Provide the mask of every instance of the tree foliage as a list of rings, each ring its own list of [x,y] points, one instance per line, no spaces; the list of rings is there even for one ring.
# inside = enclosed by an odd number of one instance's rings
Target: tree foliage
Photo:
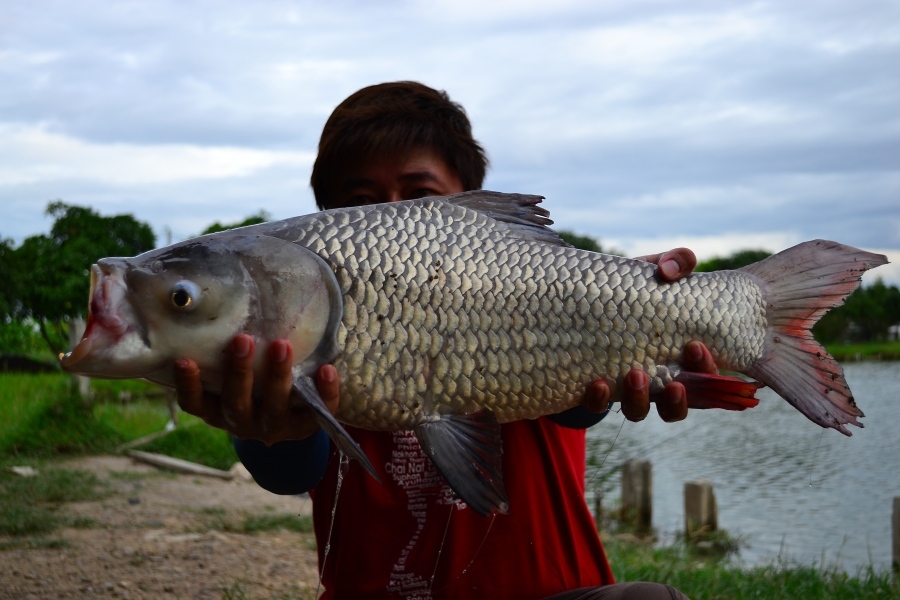
[[[825,315],[813,329],[815,337],[824,343],[877,341],[886,340],[891,325],[900,324],[900,290],[895,286],[887,286],[879,277],[873,284],[858,289],[849,297],[844,305]]]
[[[42,234],[26,238],[19,248],[13,249],[10,243],[0,244],[0,275],[5,276],[5,287],[0,303],[1,313],[7,323],[11,320],[24,321],[31,319],[37,324],[45,341],[55,354],[65,348],[64,333],[69,319],[86,314],[89,291],[89,267],[99,259],[111,256],[132,256],[154,248],[155,237],[149,225],[138,221],[132,215],[102,216],[89,208],[70,205],[57,201],[49,204],[45,213],[55,219],[49,235]]]
[[[209,234],[241,227],[263,223],[272,219],[272,215],[265,210],[261,210],[255,214],[248,217],[240,222],[228,224],[222,224],[217,221],[212,224],[203,231],[201,235]]]
[[[604,249],[599,240],[589,236],[578,235],[570,231],[563,230],[558,232],[559,237],[576,248],[593,252],[600,252],[615,255],[622,255],[621,252],[615,249]]]
[[[746,249],[737,251],[727,257],[715,257],[706,261],[699,263],[695,269],[696,272],[706,272],[722,270],[733,270],[759,261],[771,256],[770,252],[759,249]]]

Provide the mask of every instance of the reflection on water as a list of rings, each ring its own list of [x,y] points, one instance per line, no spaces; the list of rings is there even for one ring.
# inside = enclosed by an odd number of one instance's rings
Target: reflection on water
[[[603,489],[604,498],[619,497],[619,477],[609,472],[629,458],[647,459],[653,463],[654,525],[665,533],[683,529],[683,483],[693,479],[708,479],[714,484],[719,510],[719,526],[746,539],[750,545],[740,553],[748,565],[775,559],[780,555],[807,563],[838,564],[851,573],[869,564],[884,570],[890,565],[892,497],[900,496],[900,434],[897,427],[900,414],[900,362],[865,362],[845,365],[845,374],[859,406],[865,412],[864,429],[849,427],[854,436],[848,438],[835,431],[821,429],[768,389],[759,391],[760,406],[742,413],[711,410],[692,412],[684,423],[666,424],[653,414],[640,424],[625,422],[610,452],[610,445],[624,418],[614,414],[589,431],[589,461],[603,466],[588,468],[589,489]]]

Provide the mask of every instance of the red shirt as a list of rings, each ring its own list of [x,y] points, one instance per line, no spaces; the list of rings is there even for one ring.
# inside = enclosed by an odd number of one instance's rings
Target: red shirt
[[[337,481],[337,454],[333,452],[324,478],[313,491],[315,532],[319,547],[319,563],[325,562],[323,598],[400,598],[408,600],[431,598],[541,598],[569,589],[614,583],[613,576],[591,515],[584,500],[585,430],[564,428],[545,418],[518,422],[502,425],[504,478],[510,505],[509,513],[482,517],[456,498],[420,448],[413,431],[375,432],[347,427],[348,432],[359,443],[381,476],[382,486],[351,461],[342,482],[327,558],[323,556],[328,537]]]

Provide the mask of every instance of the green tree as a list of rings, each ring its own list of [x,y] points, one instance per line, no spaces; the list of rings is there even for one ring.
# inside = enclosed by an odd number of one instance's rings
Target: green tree
[[[887,286],[882,279],[878,278],[874,283],[866,287],[857,289],[847,300],[844,306],[831,312],[838,314],[836,319],[843,327],[837,331],[839,336],[836,340],[842,338],[855,341],[875,341],[884,339],[890,326],[900,322],[900,290],[895,286]]]
[[[16,267],[16,254],[12,239],[0,239],[0,281],[5,282],[0,288],[0,315],[9,315],[13,312],[13,308],[16,304],[16,300],[12,292],[16,287],[19,271]]]
[[[601,252],[614,255],[622,255],[621,252],[615,249],[604,249],[599,241],[593,237],[580,235],[570,231],[564,230],[558,232],[559,237],[576,248],[594,252]]]
[[[2,308],[6,319],[27,320],[33,318],[50,350],[55,354],[65,349],[68,322],[73,318],[86,315],[89,292],[89,269],[91,264],[104,257],[113,256],[131,256],[152,249],[155,243],[155,237],[149,225],[139,222],[132,215],[102,216],[89,208],[70,205],[57,201],[49,204],[46,213],[55,219],[49,235],[38,235],[27,238],[20,247],[14,250],[10,262],[4,261],[4,268],[12,271]],[[8,245],[3,248],[4,256],[9,253]]]
[[[266,222],[272,219],[272,215],[265,210],[261,210],[255,214],[248,217],[240,222],[229,224],[222,224],[218,222],[215,222],[205,229],[201,235],[209,234],[232,229]]]
[[[770,252],[759,249],[746,249],[737,251],[726,257],[714,257],[706,261],[700,262],[695,269],[696,272],[706,272],[722,270],[733,270],[759,261],[771,256]]]

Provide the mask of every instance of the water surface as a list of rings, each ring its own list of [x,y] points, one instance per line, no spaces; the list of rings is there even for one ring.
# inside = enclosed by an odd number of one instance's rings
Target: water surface
[[[891,557],[891,514],[893,497],[900,496],[900,434],[897,427],[900,414],[900,362],[865,362],[845,364],[845,374],[859,406],[865,412],[864,429],[850,427],[852,438],[816,426],[769,389],[759,391],[760,406],[739,414],[718,410],[694,411],[682,423],[666,424],[653,414],[641,423],[626,422],[619,432],[623,417],[615,413],[589,431],[589,459],[599,464],[609,452],[600,470],[588,468],[588,479],[597,474],[588,489],[601,487],[607,507],[619,496],[619,476],[609,472],[628,458],[648,459],[653,463],[653,524],[664,534],[683,530],[683,483],[693,479],[712,480],[718,502],[720,527],[744,538],[749,545],[741,551],[741,560],[750,565],[785,557],[809,564],[837,565],[851,573],[870,564],[881,570],[889,568]],[[610,452],[610,444],[619,431],[618,437]]]

